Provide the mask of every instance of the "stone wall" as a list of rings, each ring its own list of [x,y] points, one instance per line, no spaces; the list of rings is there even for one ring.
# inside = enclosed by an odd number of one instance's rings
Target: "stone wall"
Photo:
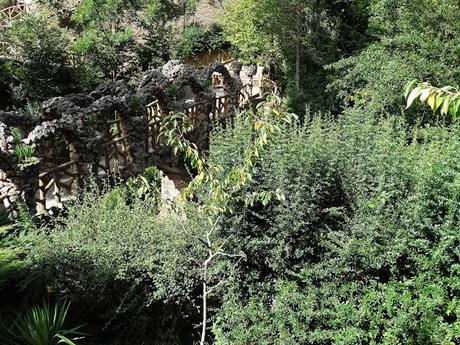
[[[75,94],[51,99],[42,103],[39,116],[33,119],[24,112],[0,112],[0,207],[6,208],[21,198],[33,210],[35,206],[39,186],[41,198],[46,197],[48,192],[53,192],[57,203],[61,203],[61,193],[70,183],[81,187],[89,177],[111,173],[112,160],[120,161],[119,172],[123,176],[136,175],[150,165],[176,167],[181,165],[181,161],[166,147],[150,149],[146,142],[151,124],[144,106],[156,101],[162,117],[170,112],[183,112],[188,109],[189,116],[193,116],[196,129],[190,136],[190,140],[196,143],[200,149],[205,149],[208,142],[212,116],[215,112],[216,94],[210,86],[211,76],[216,72],[223,76],[223,92],[229,105],[224,111],[229,112],[240,104],[240,91],[243,85],[240,78],[241,64],[233,63],[228,70],[223,64],[211,64],[202,71],[174,60],[158,69],[146,71],[137,87],[122,81],[107,81],[88,94]],[[15,151],[19,144],[34,148],[33,156],[22,162]],[[12,135],[13,127],[22,133],[25,138],[19,141]],[[154,121],[162,122],[160,118]]]

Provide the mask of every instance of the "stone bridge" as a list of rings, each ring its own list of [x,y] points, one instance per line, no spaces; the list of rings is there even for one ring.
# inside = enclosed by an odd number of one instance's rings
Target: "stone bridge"
[[[221,64],[211,64],[203,71],[174,60],[160,68],[146,72],[137,86],[133,86],[123,81],[112,81],[104,83],[89,94],[73,94],[48,100],[42,103],[39,116],[30,116],[24,111],[0,112],[0,208],[13,209],[17,200],[23,200],[29,208],[40,213],[46,212],[53,207],[61,207],[66,198],[76,193],[89,179],[107,176],[115,172],[123,177],[139,174],[148,166],[155,165],[168,174],[180,169],[182,163],[158,137],[161,122],[165,114],[172,112],[183,112],[192,118],[196,128],[189,137],[202,150],[206,149],[210,131],[215,124],[231,115],[235,109],[251,106],[260,99],[259,94],[253,94],[251,84],[243,85],[240,78],[241,65],[235,62],[228,68]]]

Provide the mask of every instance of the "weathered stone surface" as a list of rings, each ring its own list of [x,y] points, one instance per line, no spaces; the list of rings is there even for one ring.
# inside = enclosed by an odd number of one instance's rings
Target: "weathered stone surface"
[[[75,94],[49,99],[41,104],[41,115],[33,118],[25,112],[0,112],[0,194],[20,195],[30,207],[34,207],[34,198],[40,173],[73,160],[81,181],[92,172],[96,174],[108,146],[113,150],[120,150],[122,145],[127,160],[123,167],[123,175],[136,174],[153,162],[176,166],[181,163],[164,145],[159,152],[148,152],[145,147],[148,121],[144,107],[156,99],[164,115],[170,112],[183,112],[191,107],[195,107],[196,111],[192,112],[195,128],[189,139],[196,143],[201,150],[207,147],[210,127],[210,115],[214,109],[216,96],[211,87],[211,78],[214,71],[223,75],[224,91],[230,99],[230,108],[238,106],[242,83],[240,78],[241,64],[232,63],[229,71],[223,64],[211,64],[202,71],[178,61],[170,61],[159,69],[151,70],[144,73],[137,88],[123,81],[106,81],[89,94]],[[10,131],[10,127],[18,127],[26,138],[21,142],[34,148],[34,154],[38,159],[28,166],[20,165],[13,151],[16,144]],[[118,133],[113,137],[114,119],[118,120],[117,129]],[[117,144],[108,145],[116,139],[124,138]]]

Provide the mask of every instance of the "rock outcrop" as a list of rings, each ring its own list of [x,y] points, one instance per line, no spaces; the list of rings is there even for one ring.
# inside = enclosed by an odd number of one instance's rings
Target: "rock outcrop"
[[[190,116],[194,116],[195,129],[190,138],[203,150],[207,144],[210,127],[211,115],[215,110],[216,95],[211,86],[211,77],[214,72],[220,73],[224,81],[223,92],[229,99],[230,109],[238,106],[242,84],[239,75],[242,66],[235,62],[229,70],[222,64],[212,64],[202,71],[178,61],[171,61],[158,69],[145,72],[136,88],[123,81],[107,81],[88,94],[73,94],[63,97],[56,97],[42,103],[38,116],[32,116],[25,111],[0,112],[0,207],[8,207],[20,196],[32,208],[35,203],[35,195],[40,175],[49,170],[70,162],[80,181],[92,173],[97,175],[103,162],[107,162],[121,155],[124,160],[120,170],[123,175],[137,174],[150,164],[180,164],[166,148],[160,152],[149,150],[146,140],[151,119],[147,116],[145,106],[157,100],[161,114],[189,111]],[[32,149],[34,157],[22,162],[15,151],[19,144]],[[21,133],[24,139],[19,140],[11,132],[12,127]]]

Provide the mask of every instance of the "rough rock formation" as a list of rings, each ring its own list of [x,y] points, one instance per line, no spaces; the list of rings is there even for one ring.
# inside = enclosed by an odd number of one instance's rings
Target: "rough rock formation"
[[[0,207],[8,206],[19,194],[30,207],[34,207],[38,181],[43,172],[53,170],[52,176],[56,179],[57,174],[53,169],[71,161],[78,176],[78,184],[92,172],[97,174],[104,158],[106,162],[121,154],[123,158],[122,174],[129,175],[138,173],[151,163],[171,164],[171,153],[167,150],[160,152],[150,152],[146,144],[149,120],[144,106],[156,100],[162,113],[191,111],[196,128],[190,138],[202,148],[207,144],[210,125],[210,118],[215,108],[216,96],[211,87],[211,77],[214,72],[221,73],[224,81],[224,92],[229,98],[231,107],[238,107],[242,84],[239,75],[242,66],[235,62],[228,71],[224,65],[214,64],[202,71],[178,61],[170,61],[161,68],[148,71],[144,74],[138,86],[134,87],[123,81],[109,81],[102,84],[89,94],[73,94],[63,97],[56,97],[42,103],[39,116],[33,118],[25,112],[0,112]],[[14,148],[19,144],[34,148],[35,159],[20,163]],[[15,126],[25,138],[18,142],[10,132]],[[50,176],[45,184],[49,183]]]

